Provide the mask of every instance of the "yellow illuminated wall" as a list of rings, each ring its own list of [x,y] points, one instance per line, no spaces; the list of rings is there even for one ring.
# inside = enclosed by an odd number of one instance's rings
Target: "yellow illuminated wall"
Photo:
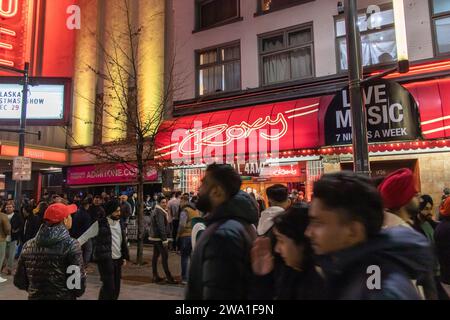
[[[138,17],[139,24],[142,28],[142,33],[140,37],[138,54],[139,60],[138,85],[140,89],[138,93],[139,111],[142,123],[151,123],[153,126],[157,125],[155,117],[155,113],[162,113],[160,106],[164,98],[164,83],[165,43],[165,0],[139,0]]]
[[[127,93],[123,91],[122,84],[126,84],[130,79],[127,71],[133,74],[129,59],[131,52],[126,14],[127,9],[124,4],[124,0],[79,0],[82,14],[81,30],[77,31],[76,62],[74,82],[73,133],[78,145],[93,145],[95,110],[94,104],[96,93],[103,94],[104,109],[102,116],[102,142],[106,143],[126,138],[125,115],[117,121],[118,114],[123,114],[124,98]],[[150,121],[156,125],[153,120],[155,113],[162,113],[160,106],[164,96],[165,67],[165,0],[128,0],[132,23],[134,28],[142,27],[136,54],[137,60],[137,72],[139,115],[142,122],[146,124]],[[88,65],[100,69],[106,77],[98,77],[93,71],[89,69]],[[113,79],[115,83],[108,81]]]
[[[95,108],[94,104],[96,92],[96,74],[90,70],[88,66],[97,67],[97,41],[96,37],[97,29],[97,20],[98,0],[80,0],[79,3],[81,10],[81,29],[76,31],[75,67],[73,81],[73,105],[72,128],[72,134],[74,139],[69,139],[72,146],[79,145],[89,146],[93,144],[93,130],[94,112]]]
[[[128,32],[127,11],[131,13],[132,7],[127,8],[124,3],[124,0],[107,0],[103,2],[104,17],[103,28],[103,38],[102,45],[105,49],[101,49],[103,68],[103,72],[107,78],[103,82],[104,104],[102,135],[102,142],[107,143],[126,138],[126,117],[123,110],[126,109],[126,95],[128,94],[126,87],[129,79],[130,63],[129,57],[131,56],[130,43]]]

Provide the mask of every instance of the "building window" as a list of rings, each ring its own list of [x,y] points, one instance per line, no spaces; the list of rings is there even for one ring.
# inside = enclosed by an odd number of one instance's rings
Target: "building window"
[[[257,0],[258,2],[258,12],[261,13],[265,13],[282,9],[290,7],[296,5],[302,4],[313,1],[315,0]]]
[[[235,19],[239,18],[240,13],[240,9],[239,0],[197,0],[196,4],[197,6],[197,15],[198,19],[197,24],[197,29],[203,29],[223,24]]]
[[[293,29],[283,30],[267,35],[259,36],[260,65],[261,75],[263,85],[267,85],[271,84],[312,77],[314,75],[313,58],[313,37],[312,26],[308,25]]]
[[[240,45],[237,43],[226,45],[211,49],[209,49],[198,52],[197,57],[198,73],[198,93],[200,96],[222,92],[240,90],[241,86]]]
[[[435,51],[437,55],[447,54],[450,53],[450,0],[431,0],[432,23],[433,27],[434,41],[435,47]]]
[[[395,34],[394,15],[392,5],[381,7],[381,12],[375,12],[367,15],[366,11],[358,15],[358,24],[360,31],[362,50],[363,66],[371,66],[393,62],[397,60],[397,52]],[[338,69],[341,71],[348,69],[346,34],[345,17],[342,14],[335,19],[336,40],[337,46]]]

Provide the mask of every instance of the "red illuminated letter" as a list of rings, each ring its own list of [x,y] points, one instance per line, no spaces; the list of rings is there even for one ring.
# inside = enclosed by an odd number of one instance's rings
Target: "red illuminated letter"
[[[18,0],[0,0],[0,16],[7,18],[9,18],[13,17],[17,14],[18,10]],[[3,9],[5,8],[5,2],[7,2],[7,10]]]

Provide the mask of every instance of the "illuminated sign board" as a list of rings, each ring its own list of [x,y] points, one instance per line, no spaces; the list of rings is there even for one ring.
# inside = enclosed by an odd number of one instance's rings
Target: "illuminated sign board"
[[[21,68],[25,59],[26,49],[26,36],[27,28],[28,6],[28,1],[10,0],[0,0],[0,65]]]
[[[67,159],[67,152],[59,151],[52,151],[40,149],[29,148],[25,148],[25,157],[32,158],[30,159],[38,160],[54,162],[66,163]],[[1,145],[0,151],[1,149],[0,155],[8,157],[14,157],[18,156],[18,146]]]
[[[61,120],[64,116],[64,85],[45,85],[31,86],[29,87],[27,111],[27,119],[34,120]],[[15,84],[0,84],[0,120],[16,120],[20,119],[22,99],[22,86]]]

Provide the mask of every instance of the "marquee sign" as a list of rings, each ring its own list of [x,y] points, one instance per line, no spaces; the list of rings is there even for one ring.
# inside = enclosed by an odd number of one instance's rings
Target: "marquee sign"
[[[62,84],[46,85],[30,86],[29,89],[27,109],[27,120],[61,120],[64,116],[64,96],[65,86]],[[16,120],[20,119],[22,102],[22,86],[17,84],[0,84],[0,120]]]

